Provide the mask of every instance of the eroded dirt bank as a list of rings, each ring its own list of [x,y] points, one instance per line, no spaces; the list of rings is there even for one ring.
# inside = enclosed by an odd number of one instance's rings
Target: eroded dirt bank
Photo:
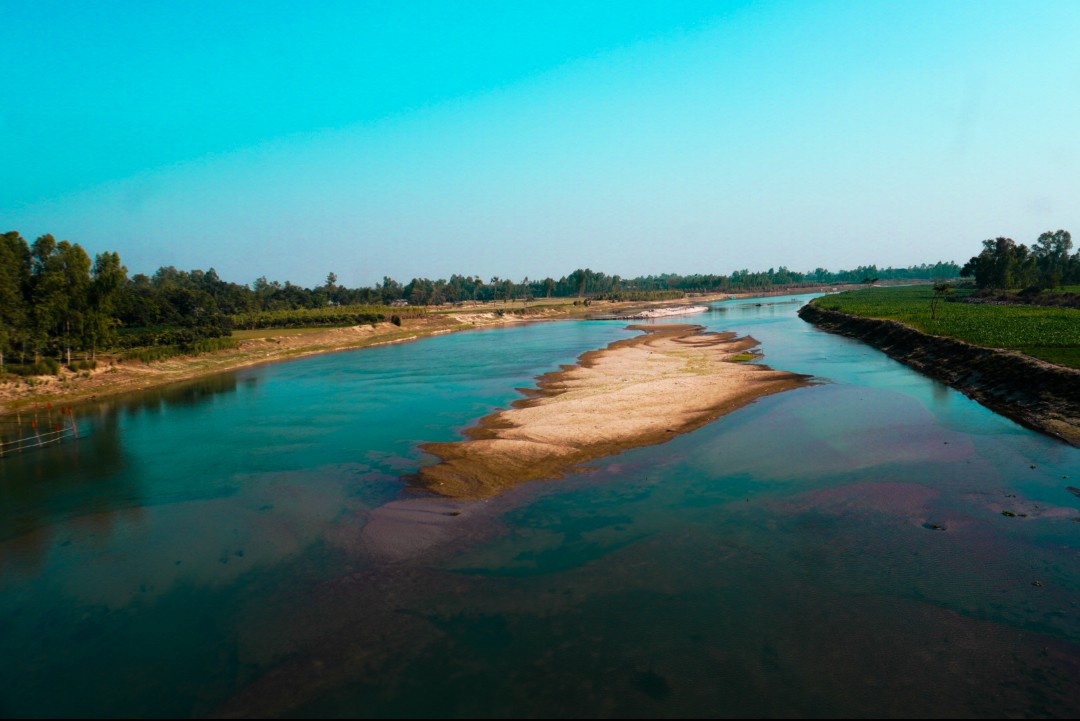
[[[751,337],[736,338],[734,333],[705,333],[702,326],[681,324],[627,326],[644,334],[581,355],[577,364],[539,377],[537,390],[525,391],[529,397],[515,402],[512,409],[488,415],[459,442],[426,444],[423,448],[443,462],[422,468],[415,480],[440,495],[457,498],[486,498],[524,481],[558,477],[586,462],[630,448],[656,444],[701,426],[758,398],[809,383],[809,377],[731,360],[758,343]]]
[[[800,309],[799,316],[821,329],[863,341],[901,362],[930,377],[949,385],[994,411],[1032,428],[1080,446],[1080,371],[1048,363],[1015,351],[984,348],[954,339],[928,335],[895,321],[859,317],[820,308],[811,303]]]

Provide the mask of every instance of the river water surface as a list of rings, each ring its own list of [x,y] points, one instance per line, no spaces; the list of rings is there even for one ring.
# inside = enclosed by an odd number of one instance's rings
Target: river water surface
[[[419,442],[454,440],[472,421],[520,397],[514,389],[590,350],[631,334],[622,322],[553,322],[462,333],[254,368],[81,409],[78,440],[0,459],[0,715],[571,716],[900,716],[1078,716],[1080,710],[1080,515],[1080,450],[1027,430],[854,341],[817,331],[794,315],[800,304],[720,303],[689,321],[755,336],[771,367],[817,376],[818,384],[769,397],[670,442],[610,457],[567,479],[530,484],[480,503],[432,503],[400,480],[431,459],[417,450]]]

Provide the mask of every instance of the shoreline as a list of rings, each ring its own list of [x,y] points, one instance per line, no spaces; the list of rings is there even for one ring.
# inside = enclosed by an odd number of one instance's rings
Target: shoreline
[[[863,317],[820,308],[809,303],[799,310],[799,317],[821,330],[859,340],[931,378],[950,386],[994,412],[1011,419],[1030,429],[1052,436],[1080,448],[1080,370],[1055,365],[1015,351],[982,347],[949,337],[929,335],[896,321]]]
[[[743,362],[758,342],[750,336],[739,338],[733,333],[712,333],[695,324],[629,325],[643,335],[611,342],[607,347],[582,354],[576,364],[539,376],[536,389],[520,389],[527,396],[511,404],[511,408],[489,414],[464,433],[463,441],[421,444],[421,449],[441,459],[436,465],[424,466],[408,480],[440,496],[456,499],[485,499],[527,481],[559,478],[580,469],[582,464],[632,448],[659,444],[698,428],[757,399],[810,383],[810,377]]]
[[[405,319],[400,327],[387,322],[372,325],[295,329],[268,329],[265,337],[238,339],[238,348],[190,356],[180,356],[147,364],[137,361],[103,364],[87,376],[64,370],[60,376],[41,376],[0,383],[0,418],[48,404],[77,405],[260,365],[297,359],[309,356],[412,341],[435,335],[511,324],[583,318],[597,306],[576,306],[570,303],[546,306],[539,303],[531,307],[499,308],[475,306],[432,312],[421,318]],[[628,307],[631,303],[605,303],[613,310]],[[708,300],[720,300],[728,296],[714,293]]]
[[[478,305],[435,311],[422,318],[404,320],[400,328],[389,323],[342,327],[268,330],[264,338],[239,339],[238,348],[190,356],[180,356],[147,364],[137,361],[104,365],[89,373],[89,377],[64,370],[60,376],[40,376],[31,378],[33,385],[22,379],[0,383],[0,418],[15,415],[21,411],[48,404],[77,405],[260,365],[297,359],[309,356],[417,340],[434,335],[517,323],[583,319],[598,313],[616,313],[620,311],[678,307],[735,299],[821,292],[821,287],[739,294],[719,293],[695,295],[672,301],[595,301],[589,306],[571,304],[545,305],[539,300],[534,306],[498,307]]]
[[[655,320],[678,316],[696,314],[708,311],[708,306],[702,305],[684,305],[680,306],[661,307],[625,314],[591,315],[588,320]]]

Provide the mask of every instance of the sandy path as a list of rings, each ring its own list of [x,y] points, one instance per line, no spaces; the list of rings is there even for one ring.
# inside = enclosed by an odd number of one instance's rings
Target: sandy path
[[[421,469],[416,481],[434,492],[454,498],[484,498],[527,480],[559,477],[579,464],[633,447],[656,444],[696,428],[763,396],[809,383],[809,377],[730,360],[733,356],[759,344],[752,337],[736,338],[734,333],[706,333],[697,324],[629,325],[644,335],[611,343],[607,348],[583,354],[576,365],[541,376],[530,398],[515,402],[512,409],[488,415],[460,442],[426,444],[423,448],[443,461]]]

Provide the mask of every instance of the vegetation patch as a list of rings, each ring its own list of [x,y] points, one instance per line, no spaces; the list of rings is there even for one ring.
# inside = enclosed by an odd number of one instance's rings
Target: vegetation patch
[[[139,361],[148,364],[152,362],[161,361],[180,356],[192,356],[211,352],[236,348],[239,342],[235,339],[224,337],[198,339],[189,344],[177,345],[161,345],[130,349],[120,356],[121,362]]]
[[[233,328],[246,330],[272,328],[320,327],[349,326],[383,322],[391,317],[391,309],[386,306],[355,305],[318,308],[299,308],[288,310],[260,311],[236,314],[231,317]],[[393,308],[393,314],[405,318],[416,318],[426,315],[426,308],[407,307]]]
[[[866,289],[822,297],[814,301],[818,307],[857,316],[898,321],[925,333],[959,339],[978,346],[1016,350],[1054,363],[1080,369],[1080,309],[1016,305],[975,304],[960,302],[939,303],[934,311],[935,290],[928,286],[904,286],[900,287]],[[959,290],[960,300],[969,291]]]
[[[54,358],[46,357],[34,363],[5,363],[4,368],[4,372],[23,377],[43,375],[57,375],[60,371],[60,362]]]

